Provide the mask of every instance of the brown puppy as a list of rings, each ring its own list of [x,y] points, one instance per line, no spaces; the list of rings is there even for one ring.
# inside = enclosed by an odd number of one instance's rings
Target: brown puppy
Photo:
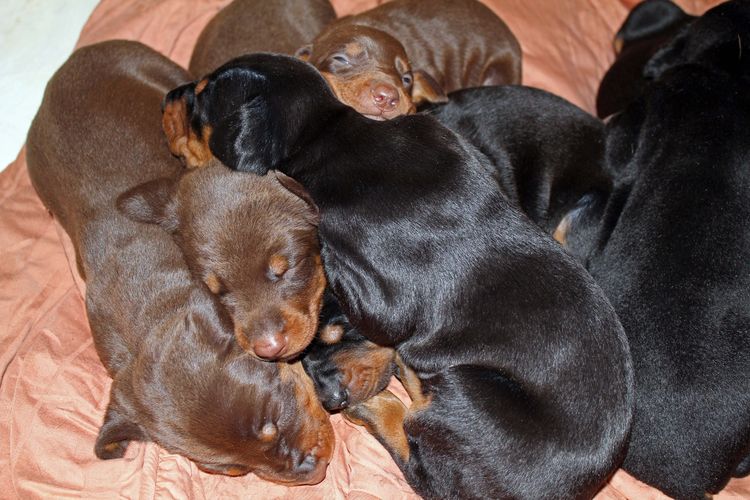
[[[141,185],[119,196],[118,207],[133,220],[160,225],[174,235],[194,276],[202,280],[227,308],[232,318],[236,337],[243,348],[265,359],[288,359],[301,353],[312,341],[317,327],[325,281],[317,238],[318,208],[299,197],[304,191],[295,181],[280,173],[267,177],[243,175],[228,169],[216,161],[207,167],[188,171],[178,179],[162,178]],[[283,186],[292,186],[294,193]]]
[[[507,25],[487,7],[476,0],[396,0],[360,14],[342,18],[331,24],[309,44],[299,49],[296,55],[320,70],[339,99],[370,118],[387,119],[414,112],[417,105],[424,102],[441,102],[447,100],[446,93],[463,88],[503,84],[518,84],[521,80],[521,47]]]
[[[193,459],[203,471],[233,475],[254,472],[262,478],[289,484],[309,484],[321,481],[333,449],[333,432],[326,413],[317,401],[311,381],[304,375],[301,364],[267,363],[247,355],[233,338],[231,321],[218,300],[201,282],[192,279],[179,249],[162,229],[130,221],[119,213],[114,204],[118,194],[152,178],[176,176],[181,170],[180,163],[170,156],[160,132],[160,101],[166,90],[189,78],[185,71],[147,47],[136,42],[110,41],[77,50],[51,79],[27,140],[30,179],[46,207],[56,216],[75,244],[78,266],[87,283],[86,306],[95,346],[113,381],[109,404],[94,450],[99,458],[121,458],[130,440],[153,441],[170,451]]]
[[[212,71],[225,62],[233,58],[247,53],[260,52],[271,52],[292,54],[303,44],[312,39],[328,24],[337,18],[335,12],[328,0],[235,0],[217,14],[205,27],[199,37],[190,60],[189,69],[194,75],[201,76]]]

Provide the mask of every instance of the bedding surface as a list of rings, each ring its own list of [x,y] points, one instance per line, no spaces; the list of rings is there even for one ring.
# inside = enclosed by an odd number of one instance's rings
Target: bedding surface
[[[101,461],[93,455],[93,446],[108,400],[110,381],[95,352],[86,318],[83,299],[85,286],[76,273],[71,243],[41,204],[28,180],[24,151],[0,176],[0,498],[246,498],[367,499],[416,497],[385,450],[363,430],[334,415],[332,419],[338,442],[325,480],[316,486],[288,487],[267,482],[250,475],[234,478],[203,473],[189,460],[166,452],[153,443],[131,443],[124,459]],[[523,83],[552,91],[593,112],[597,84],[613,59],[611,38],[636,0],[489,0],[485,2],[507,22],[522,44],[524,54]],[[185,66],[201,29],[228,0],[103,0],[93,13],[81,35],[78,46],[114,38],[140,40]],[[596,498],[603,499],[660,499],[666,496],[619,471]],[[750,498],[750,479],[732,481],[716,499]],[[333,0],[338,15],[358,12],[379,3],[374,0]],[[701,13],[718,1],[714,0],[686,0],[677,2],[691,13]],[[394,381],[390,388],[406,400],[403,389]]]

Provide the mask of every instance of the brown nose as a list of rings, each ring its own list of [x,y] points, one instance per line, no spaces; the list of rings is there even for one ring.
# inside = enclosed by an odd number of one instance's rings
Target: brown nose
[[[399,95],[397,89],[391,85],[383,83],[379,83],[371,88],[371,95],[376,106],[383,111],[391,111],[395,109],[399,102]]]
[[[282,331],[260,335],[253,343],[253,350],[257,356],[263,359],[270,360],[278,359],[287,345],[286,338]]]

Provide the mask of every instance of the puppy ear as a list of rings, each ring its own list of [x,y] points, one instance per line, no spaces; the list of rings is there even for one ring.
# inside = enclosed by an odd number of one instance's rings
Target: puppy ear
[[[105,460],[123,457],[130,441],[134,440],[141,441],[148,440],[140,425],[130,420],[124,415],[116,401],[112,400],[116,390],[114,386],[110,395],[111,400],[104,417],[104,421],[97,438],[94,450],[97,457]]]
[[[305,61],[309,61],[310,55],[311,57],[313,45],[312,44],[308,44],[304,46],[299,48],[295,53],[295,57],[301,60]]]
[[[681,33],[676,36],[671,42],[657,51],[647,63],[644,67],[643,75],[646,79],[653,80],[657,78],[666,71],[684,60],[684,54],[687,43],[686,29],[683,29]]]
[[[442,88],[432,76],[421,70],[415,70],[413,73],[413,84],[411,93],[412,101],[416,105],[426,102],[436,103],[449,101],[447,96]]]
[[[162,126],[171,153],[181,158],[185,165],[189,168],[203,167],[210,161],[212,155],[208,145],[211,129],[205,126],[201,127],[200,131],[196,132],[191,124],[194,110],[196,94],[204,90],[207,84],[207,79],[198,83],[194,82],[177,88],[169,92],[166,96],[163,105]]]
[[[168,178],[160,178],[139,185],[121,194],[116,201],[116,207],[124,215],[134,221],[152,224],[158,224],[168,231],[173,232],[177,227],[176,207],[176,200],[177,180]]]
[[[280,184],[291,193],[300,198],[307,204],[310,209],[311,216],[309,222],[318,227],[320,220],[320,213],[318,207],[312,198],[302,185],[295,180],[279,171],[275,170],[272,172]]]

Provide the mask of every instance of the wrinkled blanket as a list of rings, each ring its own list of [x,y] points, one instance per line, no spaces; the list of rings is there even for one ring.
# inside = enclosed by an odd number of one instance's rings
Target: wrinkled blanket
[[[337,439],[336,450],[325,480],[317,486],[288,487],[266,482],[251,475],[233,478],[202,473],[189,460],[164,451],[152,443],[131,443],[124,459],[101,461],[94,456],[93,447],[109,396],[109,379],[94,350],[83,302],[84,285],[76,273],[70,241],[39,202],[30,184],[23,152],[0,176],[0,498],[250,498],[363,499],[416,497],[385,450],[368,433],[336,416],[332,417]],[[593,112],[597,84],[612,60],[611,38],[636,0],[485,0],[517,34],[524,51],[524,83],[554,92]],[[186,66],[199,31],[228,0],[102,0],[81,33],[78,46],[114,38],[138,39]],[[600,499],[654,499],[666,497],[619,470],[599,495]],[[374,0],[333,0],[339,15],[358,12],[378,3]],[[735,480],[716,498],[750,498],[750,480]],[[710,0],[685,0],[677,2],[693,13],[699,13],[718,2]],[[392,390],[403,392],[394,382]]]

